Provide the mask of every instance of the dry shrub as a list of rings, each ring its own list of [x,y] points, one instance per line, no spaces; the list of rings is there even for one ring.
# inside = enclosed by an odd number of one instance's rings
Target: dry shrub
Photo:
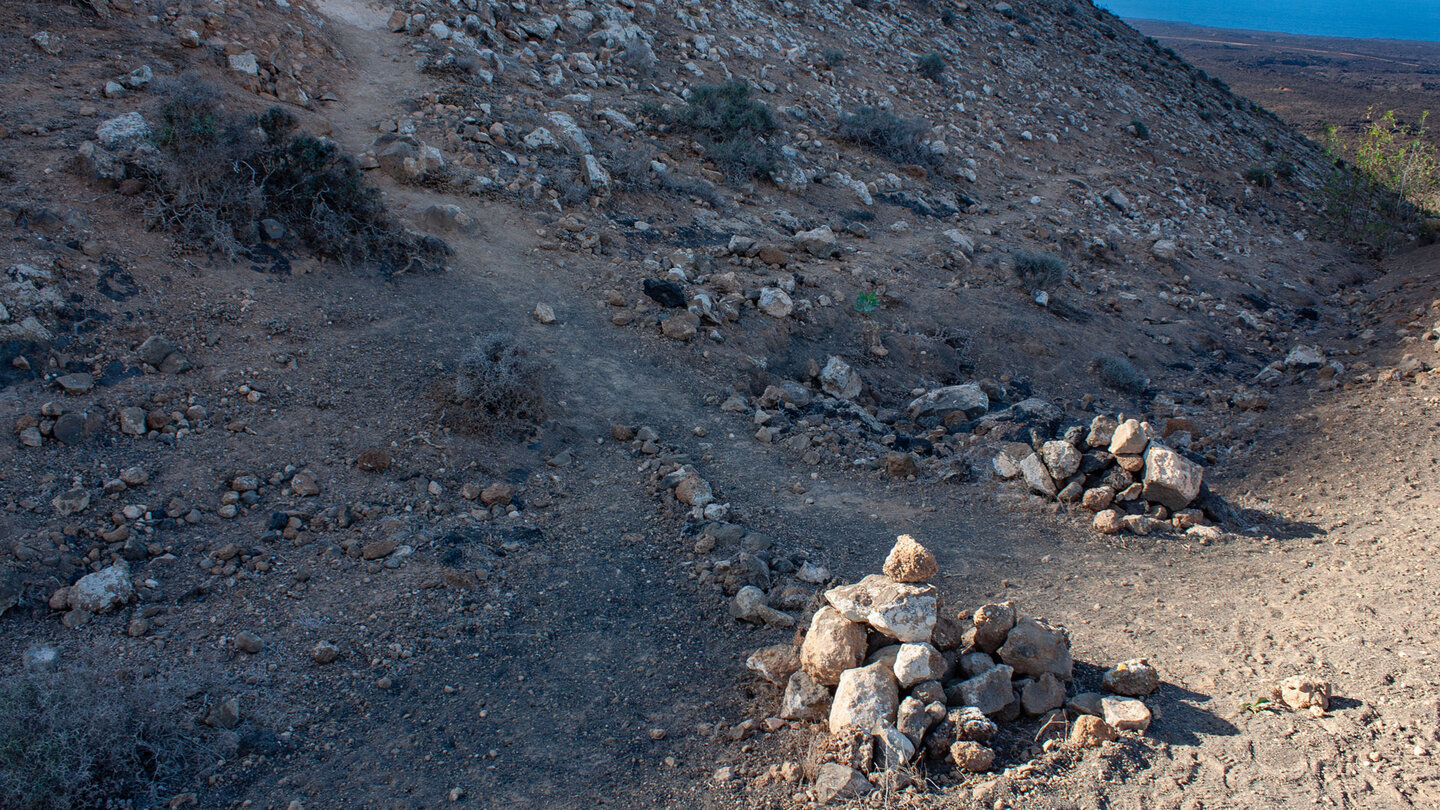
[[[491,430],[507,424],[534,422],[543,418],[546,404],[543,383],[544,367],[511,334],[493,333],[479,338],[459,360],[453,399],[463,409],[457,423],[480,430]]]
[[[869,106],[865,106],[842,116],[837,128],[838,137],[869,149],[900,164],[933,165],[940,159],[925,145],[926,125],[918,120],[902,118],[887,110]]]
[[[199,772],[211,758],[211,737],[192,721],[180,695],[194,691],[175,681],[156,678],[132,679],[116,672],[112,663],[83,663],[58,671],[28,671],[0,676],[0,806],[22,810],[103,810],[157,806],[166,797],[196,785]]]
[[[166,89],[154,129],[155,146],[135,169],[147,182],[147,217],[150,225],[176,233],[187,244],[235,258],[260,241],[260,221],[273,218],[284,226],[285,242],[348,266],[375,264],[393,273],[437,264],[448,251],[441,241],[408,232],[388,214],[379,190],[366,184],[355,161],[330,140],[298,132],[295,117],[279,106],[261,115],[242,117],[221,110],[215,92],[195,78],[183,78]]]

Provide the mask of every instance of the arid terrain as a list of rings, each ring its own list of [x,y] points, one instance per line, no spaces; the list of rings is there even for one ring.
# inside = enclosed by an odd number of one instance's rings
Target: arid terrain
[[[1310,118],[1222,71],[1229,90],[1090,3],[731,3],[280,0],[19,0],[0,8],[0,349],[0,413],[15,430],[0,452],[0,796],[20,807],[322,808],[817,807],[1173,809],[1440,807],[1440,571],[1437,567],[1440,246],[1409,240],[1383,260],[1324,236],[1315,216],[1329,161],[1307,137]],[[746,663],[757,648],[802,643],[832,589],[877,573],[901,533],[934,551],[940,710],[957,710],[975,608],[1006,602],[1067,632],[1074,673],[1044,712],[1016,698],[1041,677],[1004,681],[991,762],[971,773],[942,749],[835,790],[826,716],[779,717],[785,690]],[[1160,686],[1136,699],[1149,725],[1080,741],[1083,701],[1116,663],[1145,658]],[[1205,487],[1176,499],[1131,477],[1152,460],[1089,436],[1108,417]],[[307,230],[343,208],[357,170],[385,208],[350,231]],[[1324,711],[1292,710],[1277,687],[1297,675],[1334,691]],[[916,403],[961,386],[971,400],[942,412]],[[882,656],[894,638],[861,627],[859,654]],[[267,185],[297,165],[321,166],[290,185]],[[250,213],[223,220],[189,199]]]
[[[1238,31],[1151,20],[1132,20],[1131,25],[1232,87],[1237,93],[1262,105],[1318,141],[1330,124],[1353,136],[1367,123],[1367,116],[1394,110],[1402,122],[1413,125],[1426,110],[1432,113],[1429,136],[1432,143],[1440,143],[1440,129],[1434,126],[1433,114],[1440,109],[1440,43],[1423,41],[1372,40],[1301,36],[1268,32]]]

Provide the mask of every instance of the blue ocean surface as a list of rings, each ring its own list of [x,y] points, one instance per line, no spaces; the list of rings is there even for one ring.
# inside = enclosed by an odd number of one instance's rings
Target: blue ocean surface
[[[1319,36],[1440,41],[1440,0],[1095,0],[1096,4],[1123,18],[1153,19],[1215,27]]]

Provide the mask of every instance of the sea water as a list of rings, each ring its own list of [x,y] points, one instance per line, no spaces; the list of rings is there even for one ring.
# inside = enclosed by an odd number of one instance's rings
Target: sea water
[[[1096,4],[1124,18],[1152,19],[1223,28],[1279,32],[1302,35],[1440,41],[1440,0],[1093,0]]]

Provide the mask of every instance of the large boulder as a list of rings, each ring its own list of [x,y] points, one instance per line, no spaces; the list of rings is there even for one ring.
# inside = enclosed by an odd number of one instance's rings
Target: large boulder
[[[1162,504],[1173,511],[1184,509],[1198,496],[1203,478],[1203,468],[1177,452],[1161,445],[1152,444],[1145,453],[1145,467],[1142,496],[1149,501]]]
[[[833,735],[847,728],[867,732],[879,725],[895,726],[899,704],[899,685],[891,669],[882,663],[847,670],[842,674],[834,696],[829,719],[829,728]]]
[[[1039,620],[1031,618],[1021,618],[1007,634],[1005,644],[998,649],[1000,659],[1021,674],[1037,678],[1048,672],[1054,674],[1063,681],[1069,681],[1072,676],[1073,663],[1068,635],[1063,628],[1053,628]]]
[[[871,575],[854,584],[831,589],[825,593],[826,600],[848,620],[866,623],[883,634],[902,642],[929,641],[937,620],[938,598],[936,590],[931,586],[900,583],[881,575]]]
[[[866,634],[864,626],[843,616],[841,612],[832,607],[821,607],[812,618],[811,624],[800,649],[800,665],[818,684],[833,685],[837,683],[845,670],[861,665],[866,651]]]
[[[985,413],[989,407],[989,398],[977,383],[948,386],[932,390],[911,401],[906,410],[911,419],[929,415],[944,417],[950,413],[961,412],[968,418],[973,419]]]
[[[128,566],[122,562],[83,577],[68,590],[67,603],[69,608],[97,613],[107,613],[129,602],[135,596]]]

